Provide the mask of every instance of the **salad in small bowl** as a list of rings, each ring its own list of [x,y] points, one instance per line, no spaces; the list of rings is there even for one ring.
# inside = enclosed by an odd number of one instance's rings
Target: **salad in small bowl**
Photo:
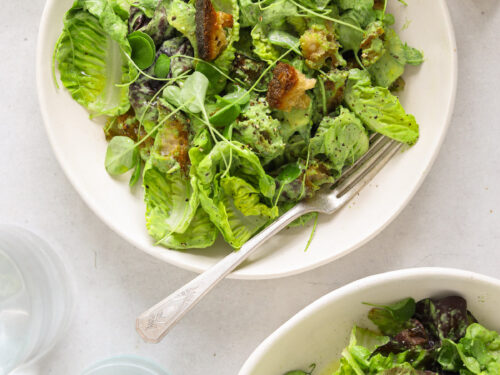
[[[450,269],[424,268],[398,271],[369,277],[343,287],[323,297],[293,317],[260,345],[243,366],[240,375],[458,375],[500,375],[500,321],[496,312],[500,299],[500,281],[469,272]]]

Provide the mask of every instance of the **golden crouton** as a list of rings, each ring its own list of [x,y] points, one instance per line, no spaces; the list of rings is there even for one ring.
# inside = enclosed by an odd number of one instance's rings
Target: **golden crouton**
[[[340,43],[336,40],[334,32],[323,25],[312,25],[309,29],[304,32],[300,39],[300,43],[303,55],[306,59],[307,66],[312,69],[319,69],[324,66],[327,62],[333,67],[345,65],[345,61],[339,51]]]
[[[375,0],[374,3],[373,9],[378,10],[383,10],[384,8],[384,0]]]
[[[166,159],[173,159],[177,161],[184,172],[187,172],[190,164],[190,160],[188,155],[189,145],[189,119],[180,113],[177,113],[169,119],[164,126],[158,131],[154,146],[154,151]],[[169,110],[163,113],[166,116],[171,111]]]
[[[289,111],[295,108],[298,109],[304,109],[308,107],[310,103],[310,99],[305,91],[314,87],[316,83],[316,79],[309,79],[302,73],[289,64],[279,62],[273,71],[273,77],[268,86],[267,100],[271,108],[278,109],[284,111]]]
[[[126,113],[109,119],[104,130],[105,134],[106,140],[110,141],[114,136],[125,136],[131,138],[135,142],[145,137],[146,136],[146,132],[143,127],[139,126],[139,122],[136,117],[134,110],[131,107]],[[139,146],[140,149],[151,147],[154,141],[154,137],[147,137]],[[140,136],[137,135],[140,131]]]
[[[225,32],[223,28],[233,26],[233,19],[232,15],[222,12],[216,12],[212,4],[211,0],[196,0],[196,14],[195,18],[196,28],[196,36],[198,53],[199,57],[207,61],[213,61],[227,45],[227,41]]]

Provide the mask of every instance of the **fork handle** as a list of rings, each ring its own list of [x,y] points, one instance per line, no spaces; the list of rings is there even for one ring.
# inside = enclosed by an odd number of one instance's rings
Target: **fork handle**
[[[237,251],[233,251],[213,266],[151,308],[140,315],[136,321],[136,329],[140,336],[147,342],[154,343],[158,343],[175,324],[226,276],[238,266],[246,259],[255,252],[258,247],[293,221],[299,217],[311,211],[306,205],[299,203],[248,241]]]

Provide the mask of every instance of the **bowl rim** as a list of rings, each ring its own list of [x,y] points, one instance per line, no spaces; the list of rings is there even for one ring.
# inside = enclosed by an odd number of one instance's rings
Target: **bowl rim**
[[[42,67],[44,63],[42,45],[51,27],[48,21],[48,15],[57,4],[59,0],[47,0],[41,18],[36,50],[36,82],[39,105],[46,133],[55,156],[70,183],[85,203],[99,219],[123,239],[141,251],[162,261],[183,269],[198,273],[204,272],[207,268],[192,264],[188,259],[167,257],[162,252],[152,251],[149,246],[145,246],[131,234],[124,231],[116,224],[110,220],[106,216],[99,208],[97,203],[92,197],[78,182],[77,173],[63,156],[62,151],[50,126],[50,117],[47,107],[43,104],[47,101],[44,88]],[[230,273],[226,278],[248,280],[260,280],[280,278],[300,274],[325,265],[350,253],[366,244],[383,231],[402,211],[416,194],[435,162],[443,143],[449,127],[454,110],[457,90],[458,66],[456,38],[448,7],[445,0],[437,0],[442,8],[445,26],[449,43],[454,53],[451,54],[450,84],[451,94],[446,107],[446,117],[444,126],[437,140],[436,146],[433,150],[426,167],[415,185],[406,198],[385,222],[381,223],[376,230],[357,243],[339,252],[326,257],[312,264],[300,266],[293,269],[266,273],[245,273],[244,268],[238,268]]]
[[[373,275],[362,278],[340,287],[320,297],[295,314],[267,337],[257,346],[244,363],[237,375],[251,375],[250,371],[258,364],[262,356],[279,340],[296,325],[307,319],[311,315],[312,315],[341,298],[356,291],[374,287],[389,282],[395,282],[399,280],[410,279],[413,277],[443,277],[465,281],[479,281],[486,284],[494,285],[500,289],[500,279],[470,271],[456,268],[438,267],[420,267],[416,268],[409,268],[386,272]]]

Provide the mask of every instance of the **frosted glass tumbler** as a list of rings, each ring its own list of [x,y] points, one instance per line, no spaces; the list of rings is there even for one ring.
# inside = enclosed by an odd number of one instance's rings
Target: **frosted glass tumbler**
[[[5,375],[18,368],[31,363],[49,351],[68,326],[73,307],[74,287],[68,273],[67,263],[63,261],[57,252],[38,236],[24,229],[8,225],[0,225],[0,375]]]

